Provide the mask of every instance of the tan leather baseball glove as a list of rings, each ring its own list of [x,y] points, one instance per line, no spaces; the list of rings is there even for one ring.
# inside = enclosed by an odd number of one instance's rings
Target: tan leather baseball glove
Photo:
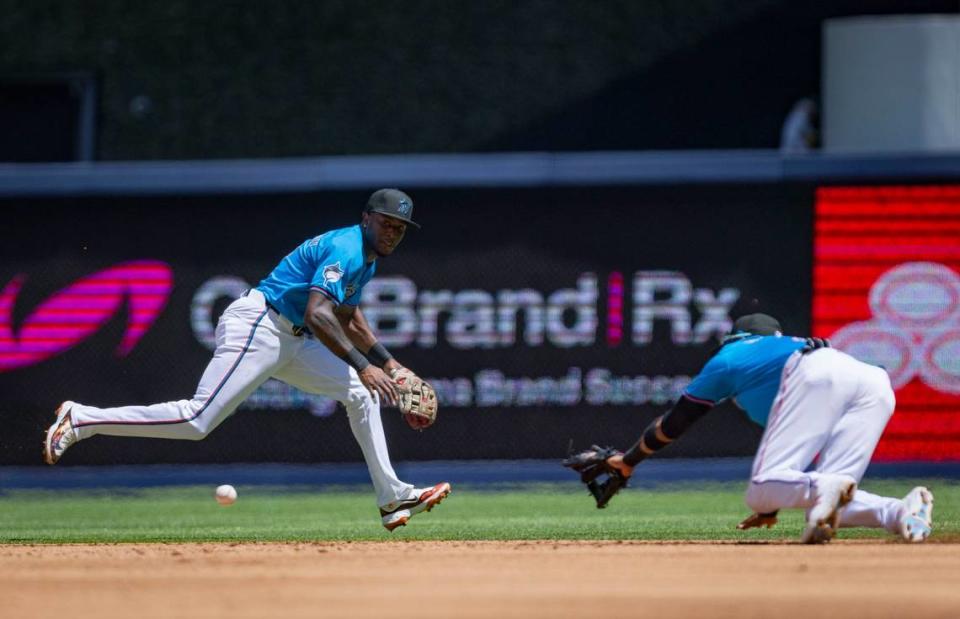
[[[438,402],[435,390],[430,384],[422,379],[409,369],[401,367],[393,370],[390,375],[397,387],[398,393],[398,407],[410,427],[421,430],[432,425],[436,420],[438,413]]]

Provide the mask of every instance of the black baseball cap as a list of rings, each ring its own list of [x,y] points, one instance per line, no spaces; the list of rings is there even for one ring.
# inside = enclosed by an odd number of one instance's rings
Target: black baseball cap
[[[781,325],[777,319],[769,315],[761,313],[755,313],[739,317],[734,323],[732,328],[729,333],[722,338],[722,343],[727,343],[738,340],[750,335],[759,335],[763,336],[776,335],[782,333]]]
[[[421,226],[412,220],[413,210],[413,201],[406,193],[394,188],[385,188],[375,191],[370,197],[365,208],[365,212],[377,212],[400,220],[420,230]]]
[[[733,339],[737,339],[745,335],[776,335],[784,331],[780,327],[780,321],[768,314],[748,314],[735,320],[732,328],[722,340],[727,341]]]
[[[777,319],[769,315],[761,313],[755,313],[739,317],[734,323],[733,328],[733,332],[745,332],[756,335],[774,335],[782,332],[781,325]]]

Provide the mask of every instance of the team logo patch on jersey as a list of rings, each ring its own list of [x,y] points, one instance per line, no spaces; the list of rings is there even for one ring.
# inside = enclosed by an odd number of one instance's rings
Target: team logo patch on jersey
[[[357,289],[356,283],[350,283],[346,288],[344,294],[344,298],[348,298],[352,296],[356,293]]]
[[[344,274],[339,261],[333,264],[324,266],[323,271],[324,283],[329,284],[333,284],[340,281]]]

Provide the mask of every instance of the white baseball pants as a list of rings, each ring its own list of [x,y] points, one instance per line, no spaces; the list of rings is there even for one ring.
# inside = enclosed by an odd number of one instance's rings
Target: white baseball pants
[[[200,440],[218,426],[253,392],[270,377],[276,378],[308,393],[323,395],[345,404],[353,434],[360,445],[380,506],[414,497],[413,486],[399,480],[391,464],[381,421],[379,399],[361,383],[355,370],[316,339],[293,335],[291,322],[267,308],[262,293],[255,289],[234,301],[221,316],[216,331],[216,348],[192,399],[142,406],[128,406],[103,409],[79,404],[73,407],[70,417],[79,440],[99,434],[174,439]]]
[[[767,513],[786,508],[811,508],[815,503],[817,479],[823,474],[844,476],[859,483],[895,406],[895,397],[887,374],[883,369],[863,363],[836,349],[824,348],[805,355],[795,352],[784,367],[779,391],[772,406],[767,426],[754,460],[751,478],[746,497],[747,506],[759,513]],[[851,503],[841,510],[840,526],[882,527],[896,533],[902,500],[880,497],[858,489]],[[819,453],[814,470],[807,470]]]

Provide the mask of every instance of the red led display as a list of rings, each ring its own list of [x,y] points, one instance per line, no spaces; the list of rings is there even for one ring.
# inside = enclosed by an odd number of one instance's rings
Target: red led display
[[[886,367],[897,394],[897,408],[875,452],[874,460],[960,460],[960,186],[893,186],[885,187],[835,187],[818,189],[816,200],[812,324],[813,334],[830,338],[834,345],[860,359]]]

